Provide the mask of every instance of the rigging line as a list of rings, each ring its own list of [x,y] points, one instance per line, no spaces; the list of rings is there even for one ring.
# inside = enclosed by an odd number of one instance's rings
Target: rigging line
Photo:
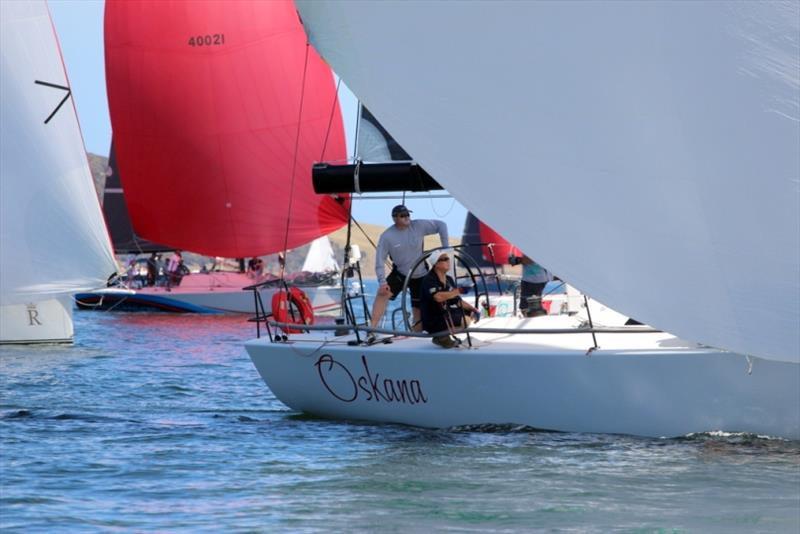
[[[318,347],[310,352],[301,351],[301,350],[297,348],[293,345],[289,345],[291,350],[296,356],[303,357],[310,357],[314,356],[318,353],[329,344],[331,340],[325,339]]]
[[[367,239],[370,245],[374,248],[376,253],[378,252],[378,247],[369,235],[366,230],[364,230],[355,218],[351,214],[350,218],[353,222]],[[383,263],[388,269],[392,269],[392,264],[389,260],[389,258],[386,258]]]
[[[345,275],[349,267],[350,260],[352,229],[352,225],[350,222],[352,219],[352,214],[353,203],[352,198],[348,208],[348,222],[342,269],[340,300],[342,308],[345,311],[346,304],[347,290],[344,281]]]
[[[439,217],[445,217],[451,213],[455,205],[456,199],[450,195],[451,201],[450,205],[444,213],[439,213],[433,201],[434,196],[428,196],[432,211]]]
[[[361,226],[351,214],[351,219],[353,223],[357,226],[367,240],[373,248],[377,251],[377,246],[372,240],[365,230]],[[389,263],[388,259],[385,263],[386,267],[391,267],[390,261]]]
[[[370,237],[367,233],[361,226],[351,214],[351,219],[354,224],[359,228],[364,236],[368,241],[374,248],[377,248],[377,245],[372,241]]]
[[[358,152],[359,138],[361,117],[362,109],[362,105],[360,101],[358,101],[357,109],[356,114],[356,120],[354,136],[353,151],[353,161],[358,161]]]
[[[297,131],[293,156],[292,169],[289,196],[287,208],[287,215],[283,249],[284,253],[284,258],[286,258],[288,253],[288,241],[293,200],[294,196],[294,185],[296,176],[297,160],[298,156],[300,135],[305,92],[305,85],[309,56],[309,51],[310,45],[307,41],[306,45],[303,72],[301,84],[301,91],[297,125]],[[280,273],[280,279],[283,283],[285,276],[285,261],[281,264]]]
[[[339,91],[341,83],[341,77],[339,77],[337,83],[330,114],[325,136],[319,161],[321,162],[324,161],[324,156],[329,138],[330,132],[336,109],[338,100]]]
[[[445,320],[448,332],[450,336],[456,340],[456,346],[460,345],[461,341],[456,334],[456,328],[450,311],[447,305],[447,300],[442,303],[445,313]],[[462,309],[462,317],[463,315],[463,307]],[[464,321],[464,319],[461,320]]]

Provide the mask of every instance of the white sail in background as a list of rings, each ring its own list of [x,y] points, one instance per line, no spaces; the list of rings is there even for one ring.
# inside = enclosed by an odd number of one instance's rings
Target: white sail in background
[[[339,269],[331,243],[327,236],[323,236],[312,241],[301,270],[309,272],[321,272],[338,271]]]
[[[364,104],[429,173],[473,213],[580,290],[638,320],[694,341],[738,352],[800,363],[800,34],[800,3],[796,2],[401,2],[297,1],[310,41]],[[542,199],[568,198],[570,216],[565,218],[563,204]]]
[[[69,84],[46,3],[42,1],[0,2],[0,31],[2,62],[0,124],[0,294],[4,314],[10,305],[40,302],[68,295],[77,291],[104,286],[108,277],[116,271],[112,250],[98,202],[72,100],[67,97]]]

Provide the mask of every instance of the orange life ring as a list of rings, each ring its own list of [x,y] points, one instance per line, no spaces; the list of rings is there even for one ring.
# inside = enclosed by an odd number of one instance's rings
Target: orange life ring
[[[297,287],[290,287],[288,291],[281,290],[272,295],[272,314],[276,322],[303,325],[314,325],[314,320],[313,307],[306,293]],[[301,333],[302,329],[286,328],[281,328],[287,333]],[[292,304],[296,309],[296,313],[292,313],[291,308]]]

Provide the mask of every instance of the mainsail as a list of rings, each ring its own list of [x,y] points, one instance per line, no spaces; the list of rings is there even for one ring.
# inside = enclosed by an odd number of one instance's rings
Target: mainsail
[[[411,157],[365,106],[360,105],[359,122],[357,133],[357,157],[363,161],[370,162],[403,161],[412,161]]]
[[[38,302],[105,285],[107,279],[116,269],[88,163],[57,39],[46,4],[43,0],[26,2],[0,2],[0,47],[2,59],[2,75],[0,79],[0,254],[0,299],[4,305]]]
[[[146,240],[138,236],[133,229],[129,215],[119,174],[114,145],[112,140],[105,185],[103,203],[103,211],[111,238],[114,249],[117,254],[151,252],[171,250],[173,248]]]
[[[578,288],[621,312],[688,339],[746,354],[800,363],[800,124],[800,5],[796,2],[743,3],[729,2],[509,2],[453,4],[298,0],[298,6],[311,41],[346,83],[415,158],[470,211]],[[547,227],[534,231],[518,217],[533,207]],[[541,201],[542,191],[569,204]]]
[[[135,1],[107,1],[105,16],[106,75],[116,154],[130,216],[137,234],[149,240],[211,256],[240,257],[261,255],[296,247],[342,227],[347,221],[347,201],[313,194],[309,172],[314,161],[344,159],[346,155],[344,132],[332,72],[307,43],[292,1],[261,2],[257,1],[151,2]]]
[[[409,155],[378,121],[366,107],[359,103],[359,121],[356,138],[356,163],[352,164],[338,161],[327,161],[314,166],[312,176],[315,193],[322,194],[348,192],[367,193],[365,192],[426,191],[442,189],[440,184],[412,159]]]

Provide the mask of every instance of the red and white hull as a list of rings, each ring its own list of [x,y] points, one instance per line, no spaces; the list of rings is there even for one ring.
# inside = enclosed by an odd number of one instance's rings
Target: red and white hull
[[[184,276],[179,286],[171,287],[146,287],[137,289],[109,288],[77,295],[76,302],[79,308],[86,309],[146,310],[156,310],[189,313],[255,313],[255,300],[253,291],[242,289],[253,284],[257,281],[242,273],[213,272],[211,273],[195,273]],[[307,294],[316,314],[332,313],[340,309],[341,287],[337,285],[301,287]],[[267,313],[269,313],[272,295],[278,288],[261,289],[261,297]]]

